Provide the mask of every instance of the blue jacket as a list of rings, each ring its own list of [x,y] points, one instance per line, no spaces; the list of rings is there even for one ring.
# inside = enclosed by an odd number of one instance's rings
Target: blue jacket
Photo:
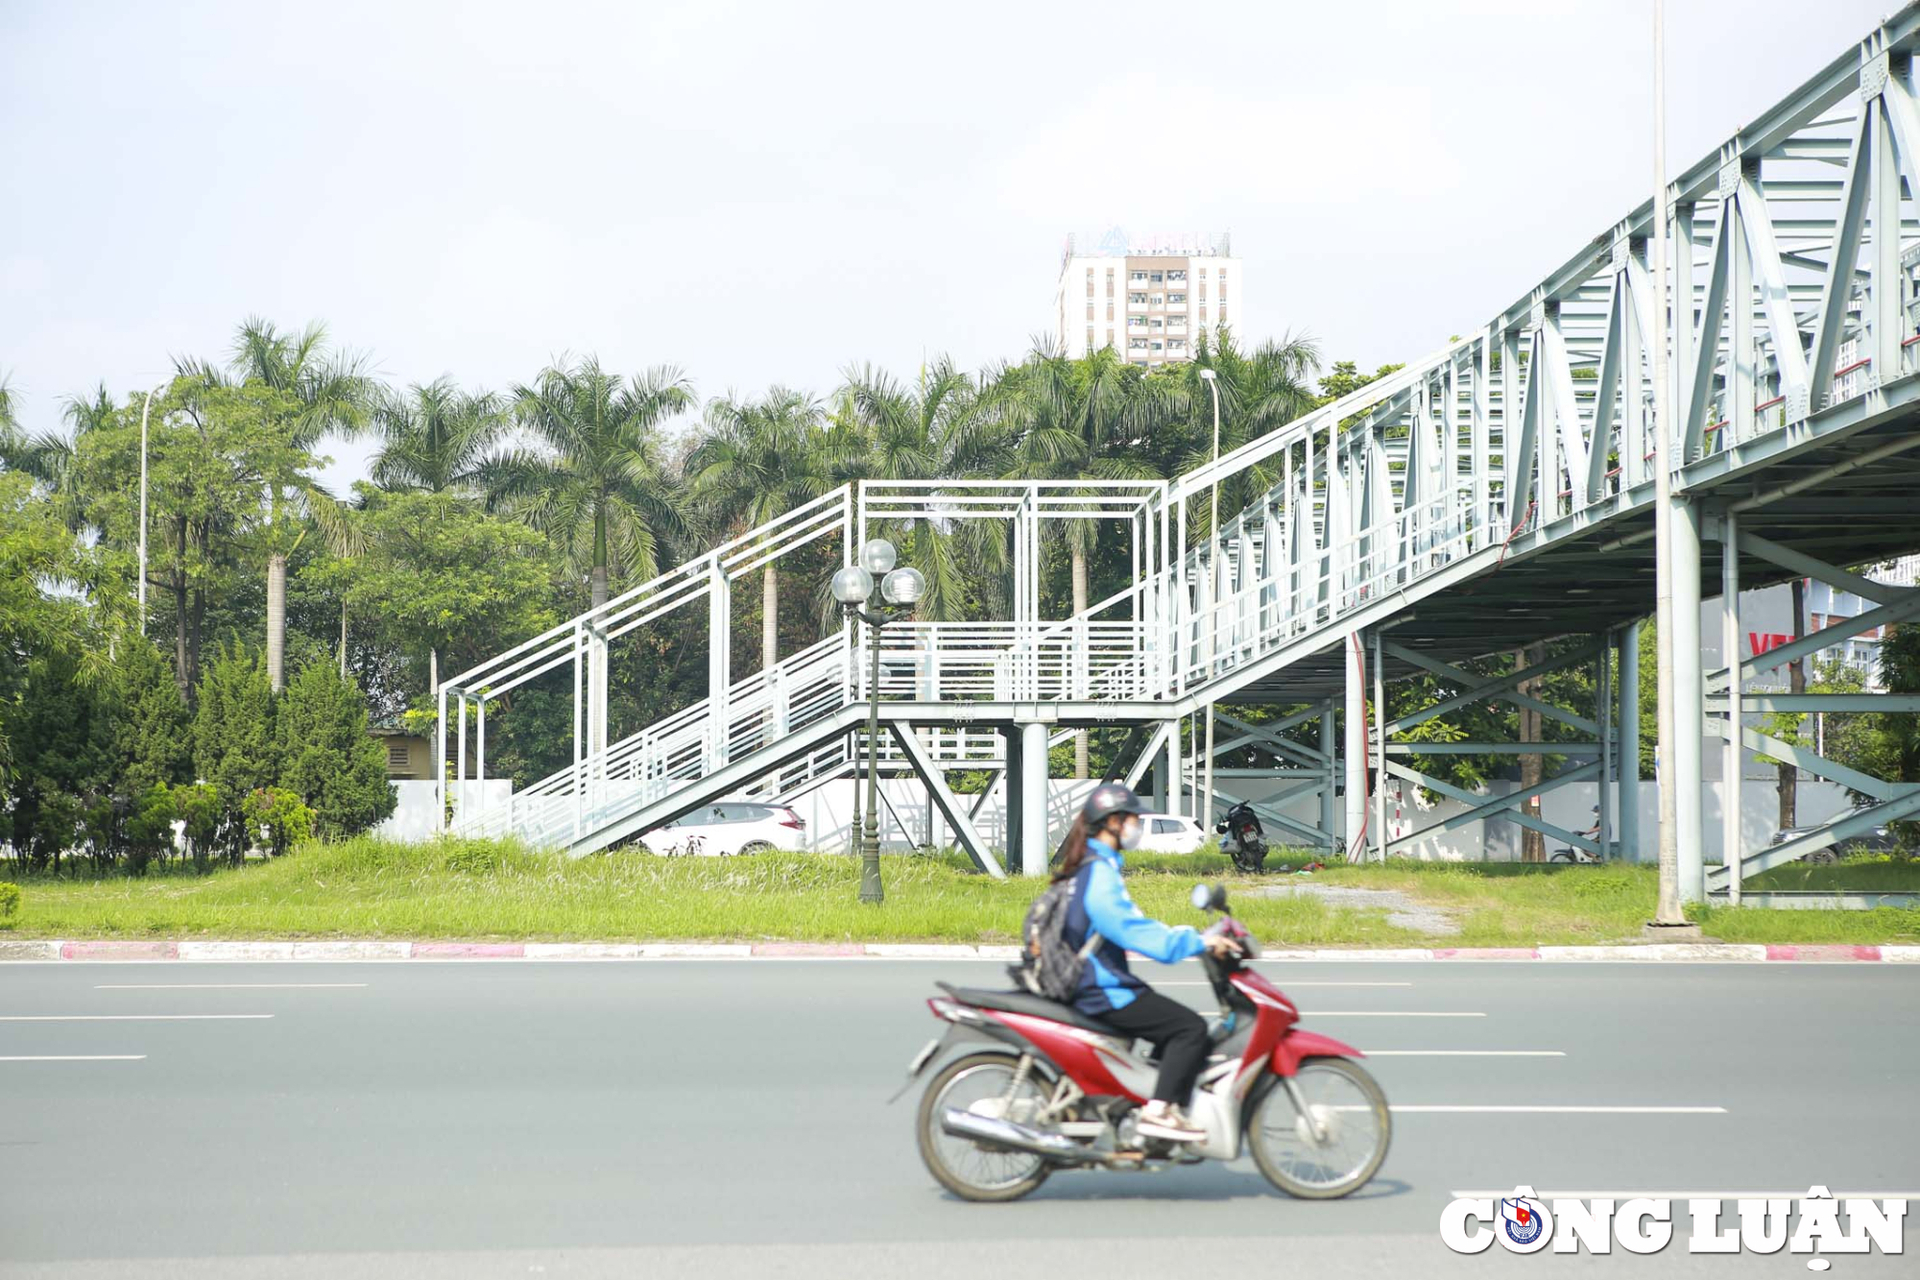
[[[1086,961],[1073,1005],[1081,1013],[1094,1018],[1130,1004],[1147,985],[1129,971],[1127,953],[1130,949],[1167,965],[1197,954],[1206,948],[1200,933],[1189,926],[1172,927],[1146,917],[1132,901],[1123,883],[1121,854],[1100,840],[1088,840],[1089,857],[1077,873],[1064,930],[1064,939],[1077,950],[1085,944],[1090,929],[1103,939]]]

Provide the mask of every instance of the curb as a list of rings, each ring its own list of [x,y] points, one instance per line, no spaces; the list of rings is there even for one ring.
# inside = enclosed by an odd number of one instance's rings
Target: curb
[[[338,940],[292,941],[0,940],[0,961],[200,961],[205,962],[421,960],[866,959],[1015,960],[1020,949],[1009,945],[775,942],[720,944],[680,943],[524,943],[456,941]],[[1411,949],[1271,949],[1261,955],[1262,960],[1338,962],[1415,961],[1679,962],[1920,963],[1920,945],[1654,943],[1642,945]]]

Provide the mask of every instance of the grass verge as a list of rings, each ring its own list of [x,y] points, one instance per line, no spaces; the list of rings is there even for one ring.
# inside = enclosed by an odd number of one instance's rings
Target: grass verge
[[[333,844],[309,843],[287,858],[201,876],[175,873],[136,879],[28,879],[11,936],[77,938],[395,937],[524,940],[731,940],[1011,942],[1037,887],[1032,881],[997,882],[972,873],[957,856],[882,858],[888,901],[878,910],[857,903],[858,863],[845,857],[782,854],[743,859],[664,858],[628,852],[577,860],[493,842],[450,840],[415,845],[363,838]],[[1519,946],[1600,943],[1634,939],[1654,908],[1653,868],[1400,863],[1385,867],[1331,867],[1310,877],[1231,877],[1234,913],[1271,946]],[[1920,942],[1920,910],[1792,911],[1710,908],[1700,916],[1707,934],[1730,942]],[[1140,855],[1130,860],[1129,885],[1143,911],[1172,923],[1201,923],[1186,897],[1196,878],[1226,879],[1219,854]],[[1300,882],[1390,891],[1439,910],[1459,926],[1458,934],[1436,936],[1392,923],[1387,907],[1263,895],[1262,889]]]

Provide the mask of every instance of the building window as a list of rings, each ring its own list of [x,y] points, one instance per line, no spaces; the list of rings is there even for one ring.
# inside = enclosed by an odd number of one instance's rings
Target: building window
[[[1187,301],[1187,295],[1184,293],[1174,293],[1167,296],[1168,303],[1172,305],[1184,305]]]
[[[1171,270],[1167,272],[1166,277],[1168,283],[1181,283],[1186,281],[1188,273],[1184,270]]]
[[[1159,342],[1153,342],[1151,345],[1151,350],[1156,351],[1162,350],[1163,344]]]
[[[1186,346],[1184,339],[1173,338],[1168,340],[1166,345],[1169,352],[1183,352]]]
[[[1088,351],[1094,350],[1094,336],[1095,330],[1091,327],[1086,328],[1086,346]]]
[[[1159,330],[1163,328],[1163,322],[1159,317],[1155,317],[1150,320],[1149,325],[1150,329]]]
[[[408,746],[406,744],[389,742],[386,749],[387,768],[388,774],[403,773],[407,771],[410,763]]]
[[[1144,271],[1135,271],[1131,273],[1129,278],[1131,283],[1145,283],[1147,279],[1147,273]]]
[[[1130,350],[1146,350],[1148,345],[1146,338],[1131,338],[1128,344]]]
[[[1165,302],[1164,295],[1158,294],[1153,294],[1149,300],[1151,306],[1158,307],[1163,307]]]
[[[1128,316],[1127,323],[1129,328],[1145,328],[1147,323],[1145,317],[1141,316]]]
[[[1164,277],[1162,272],[1158,271],[1154,271],[1150,273],[1150,281],[1153,283],[1161,283]]]
[[[1148,299],[1145,293],[1134,292],[1128,294],[1128,302],[1134,304],[1145,304]]]
[[[1086,311],[1086,320],[1091,321],[1095,318],[1094,311],[1094,304],[1090,301],[1087,306]]]

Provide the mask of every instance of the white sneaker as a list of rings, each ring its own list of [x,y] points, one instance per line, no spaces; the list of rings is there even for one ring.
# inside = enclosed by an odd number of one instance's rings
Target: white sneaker
[[[1136,1121],[1137,1132],[1144,1136],[1175,1142],[1197,1142],[1207,1139],[1206,1131],[1192,1124],[1178,1107],[1161,1101],[1151,1101],[1141,1110]]]

